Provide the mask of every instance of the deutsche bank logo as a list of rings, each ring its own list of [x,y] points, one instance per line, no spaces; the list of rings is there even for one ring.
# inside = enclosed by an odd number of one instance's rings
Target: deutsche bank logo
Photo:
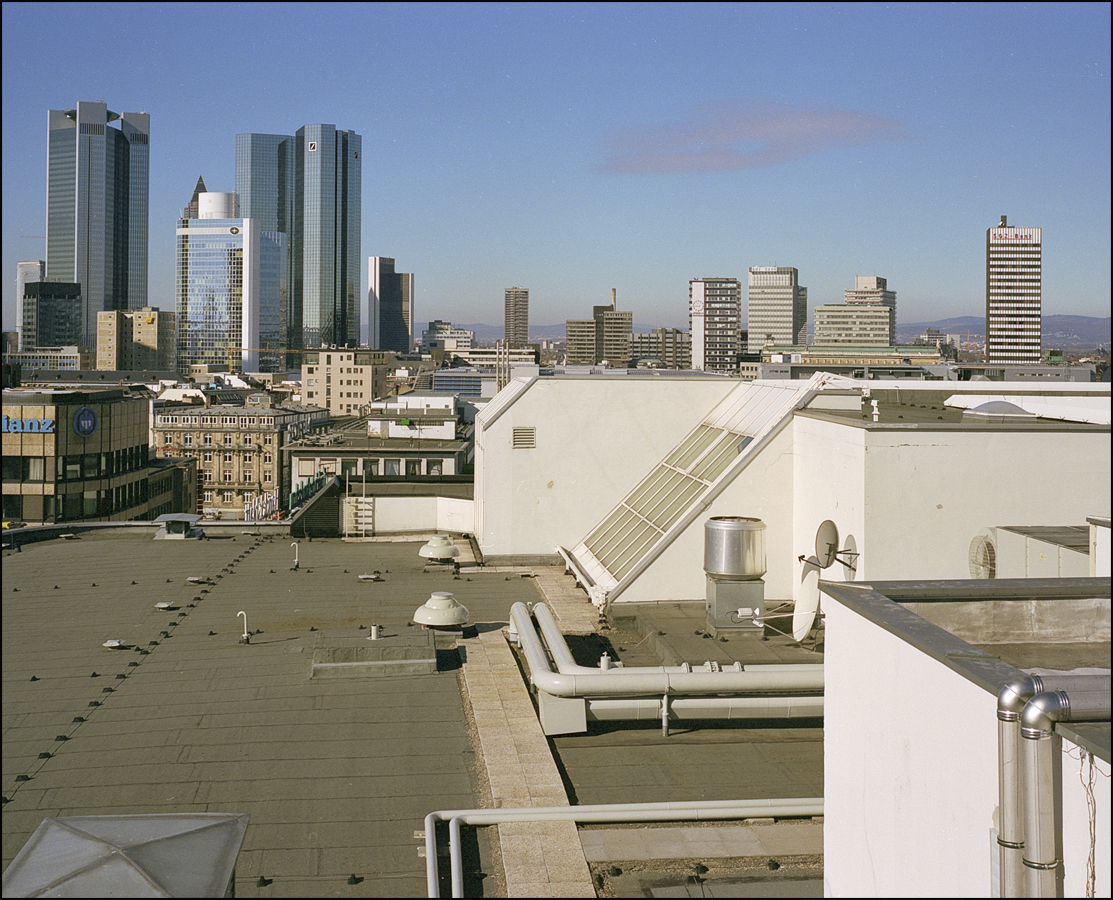
[[[75,414],[73,420],[73,427],[75,432],[83,438],[87,438],[94,434],[98,425],[98,417],[95,411],[88,407],[81,407]]]

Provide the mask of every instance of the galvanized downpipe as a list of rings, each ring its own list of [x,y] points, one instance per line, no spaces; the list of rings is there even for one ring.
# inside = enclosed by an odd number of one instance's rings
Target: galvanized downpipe
[[[437,859],[436,822],[449,821],[451,882],[452,897],[463,897],[463,878],[460,833],[460,826],[496,825],[509,822],[556,821],[623,823],[665,821],[705,821],[756,817],[803,818],[823,815],[823,798],[789,798],[764,800],[677,801],[646,803],[433,811],[424,818],[425,832],[428,897],[439,898],[439,869]]]
[[[1105,675],[1063,676],[1045,679],[1037,675],[1024,674],[1006,682],[999,691],[997,712],[998,724],[999,822],[998,832],[1000,888],[1002,897],[1022,897],[1026,895],[1025,868],[1023,862],[1025,842],[1024,813],[1024,783],[1021,772],[1020,755],[1020,719],[1025,706],[1032,697],[1052,687],[1068,692],[1101,690],[1110,691],[1110,677]]]
[[[801,668],[794,667],[770,666],[739,671],[702,672],[666,671],[613,668],[605,672],[590,668],[587,674],[563,674],[553,671],[526,604],[519,602],[511,607],[510,618],[529,667],[531,681],[537,689],[559,697],[688,695],[781,692],[818,692],[823,690],[823,666],[818,665]]]
[[[1058,811],[1054,790],[1054,750],[1053,731],[1056,722],[1108,720],[1112,714],[1109,687],[1102,691],[1075,691],[1069,694],[1062,690],[1043,691],[1031,698],[1025,706],[1020,719],[1021,744],[1020,757],[1023,776],[1024,841],[1023,864],[1026,869],[1026,897],[1053,897],[1057,895],[1060,861],[1056,855],[1056,842]]]

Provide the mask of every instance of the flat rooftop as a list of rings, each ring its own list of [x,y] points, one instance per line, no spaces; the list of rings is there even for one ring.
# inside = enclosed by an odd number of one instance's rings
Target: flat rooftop
[[[1037,578],[930,581],[881,581],[869,583],[820,582],[821,591],[996,696],[1003,683],[1025,672],[1040,674],[1108,674],[1110,670],[1110,578]],[[1059,722],[1055,728],[1109,763],[1113,755],[1109,722]]]
[[[136,528],[88,532],[3,552],[3,864],[5,869],[46,816],[230,811],[251,816],[237,868],[237,896],[426,896],[424,817],[434,810],[616,802],[821,796],[822,730],[817,721],[761,723],[751,728],[685,726],[664,737],[657,723],[603,723],[582,734],[547,739],[540,732],[529,691],[502,632],[512,603],[549,600],[582,662],[597,661],[602,649],[630,665],[715,661],[816,661],[817,653],[786,639],[704,637],[702,603],[633,610],[625,620],[599,624],[597,612],[560,568],[426,570],[417,552],[425,536],[388,541],[301,540],[295,549],[289,537],[241,533],[202,541],[153,541],[151,532]],[[542,832],[479,828],[465,842],[468,896],[595,895],[591,874],[602,884],[613,861],[624,869],[656,860],[653,879],[683,883],[694,859],[788,882],[802,871],[815,894],[823,826],[806,821],[786,827],[735,822],[726,832],[709,824],[655,829],[657,844],[633,840],[642,830],[592,826],[570,831],[580,868]],[[436,672],[344,678],[310,677],[316,650],[362,646],[373,624],[381,626],[384,651],[419,632],[411,617],[432,591],[450,591],[471,611],[472,630],[435,639]],[[757,865],[774,856],[785,862],[778,873]],[[447,896],[448,859],[442,859],[442,896]]]
[[[871,398],[860,399],[861,388],[820,394],[808,407],[797,411],[797,415],[831,417],[846,424],[855,424],[865,428],[904,426],[916,426],[918,430],[929,430],[934,426],[943,429],[1002,429],[1109,430],[1109,424],[1096,424],[1034,415],[1002,414],[976,415],[960,407],[947,405],[947,399],[974,393],[967,382],[960,391],[953,383],[916,382],[915,388],[894,387],[891,382],[881,384],[862,381],[860,387],[870,387]],[[1006,385],[977,383],[983,394],[1001,397],[1030,396],[1041,398],[1059,398],[1065,404],[1101,404],[1101,393],[1091,391],[1080,393],[1058,390],[1061,386]],[[830,399],[838,393],[847,394],[847,401],[838,409]],[[874,421],[871,400],[877,401],[878,420]],[[1105,409],[1108,417],[1108,397],[1105,397]]]

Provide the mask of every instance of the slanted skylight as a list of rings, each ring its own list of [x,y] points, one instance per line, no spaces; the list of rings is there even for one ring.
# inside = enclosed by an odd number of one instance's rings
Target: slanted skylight
[[[783,425],[829,376],[817,375],[808,382],[748,384],[733,391],[688,434],[572,552],[563,551],[568,559],[595,584],[593,600],[602,605],[607,595],[619,592],[641,563],[656,557],[689,523],[704,501],[735,476],[749,461],[751,443]]]

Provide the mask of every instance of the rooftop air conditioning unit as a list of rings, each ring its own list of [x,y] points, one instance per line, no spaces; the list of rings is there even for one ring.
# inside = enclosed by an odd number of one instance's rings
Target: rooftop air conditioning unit
[[[969,546],[968,557],[969,572],[972,578],[979,579],[996,579],[997,567],[997,552],[996,529],[992,528],[987,528],[978,533],[972,540]]]

